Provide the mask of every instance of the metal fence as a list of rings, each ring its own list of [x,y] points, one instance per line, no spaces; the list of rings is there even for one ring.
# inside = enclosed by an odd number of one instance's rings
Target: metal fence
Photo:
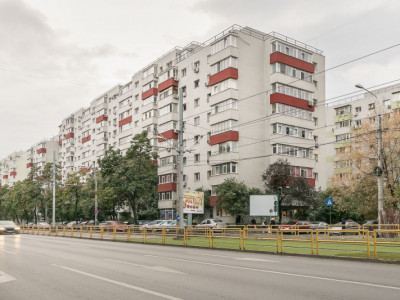
[[[208,248],[235,249],[245,251],[251,251],[279,253],[291,253],[315,255],[360,257],[393,260],[400,260],[400,229],[398,224],[378,224],[349,229],[341,229],[330,227],[315,230],[295,228],[282,230],[277,226],[231,226],[224,228],[201,228],[190,226],[182,229],[178,227],[160,228],[147,228],[140,226],[110,227],[88,226],[63,227],[21,226],[21,232],[25,234],[92,239],[134,242],[150,244],[165,244]]]

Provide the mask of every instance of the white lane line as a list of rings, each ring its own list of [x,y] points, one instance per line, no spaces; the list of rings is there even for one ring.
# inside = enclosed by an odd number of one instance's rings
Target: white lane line
[[[118,263],[131,265],[148,269],[158,271],[172,273],[181,274],[185,274],[186,276],[186,273],[180,271],[165,267],[166,266],[149,266],[137,264],[129,262],[120,261],[111,259],[104,259],[107,261],[116,262]]]
[[[8,282],[13,280],[17,280],[15,278],[10,275],[7,274],[1,271],[0,272],[0,283],[3,283]]]
[[[208,256],[217,257],[233,259],[237,260],[246,261],[266,262],[277,263],[279,263],[279,261],[269,260],[255,258],[239,257],[228,256],[220,255],[207,254],[199,253],[192,253],[196,255]]]
[[[179,298],[165,294],[158,292],[150,290],[136,286],[128,284],[110,279],[93,274],[92,274],[68,267],[55,264],[52,264],[52,266],[58,267],[63,269],[83,275],[97,279],[107,282],[111,283],[138,291],[156,296],[167,299],[176,300],[181,300],[183,299]]]
[[[212,263],[197,261],[175,258],[159,256],[151,255],[145,255],[143,256],[165,259],[179,261],[192,263],[199,264],[223,267],[234,269],[238,269],[252,271],[282,275],[297,277],[322,280],[329,281],[344,283],[359,285],[396,290],[400,290],[400,287],[383,285],[374,284],[370,283],[353,281],[337,279],[325,277],[313,276],[301,274],[283,272],[268,270],[258,269],[243,267]]]
[[[16,253],[11,251],[3,250],[5,249],[0,249],[2,252],[6,252],[7,253],[16,255]]]
[[[83,248],[90,249],[91,247],[79,245],[77,244],[69,244],[67,245],[72,247],[79,248]]]

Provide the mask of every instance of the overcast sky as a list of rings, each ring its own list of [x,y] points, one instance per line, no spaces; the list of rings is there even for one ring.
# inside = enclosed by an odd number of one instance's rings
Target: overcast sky
[[[82,107],[87,106],[98,95],[119,83],[126,83],[134,73],[175,46],[185,46],[191,41],[203,42],[234,24],[249,26],[266,33],[275,31],[321,49],[326,57],[326,68],[330,68],[385,48],[400,44],[400,0],[327,0],[323,1],[301,0],[292,1],[272,0],[60,0],[0,0],[0,159],[14,151],[26,150],[35,143],[58,134],[58,126],[65,117]],[[367,87],[377,86],[391,81],[400,80],[400,46],[382,52],[326,72],[327,99],[355,92],[354,83],[360,83]]]

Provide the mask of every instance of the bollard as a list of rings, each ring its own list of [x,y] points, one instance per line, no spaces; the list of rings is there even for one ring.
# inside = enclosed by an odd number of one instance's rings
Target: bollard
[[[80,238],[82,238],[83,229],[81,225],[80,228]]]
[[[116,240],[116,228],[114,225],[113,230],[113,240]]]

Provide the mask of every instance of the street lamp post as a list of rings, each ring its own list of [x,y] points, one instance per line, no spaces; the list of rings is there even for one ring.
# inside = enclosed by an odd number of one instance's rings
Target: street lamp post
[[[378,223],[382,225],[385,219],[384,216],[385,215],[384,206],[383,179],[382,174],[382,165],[383,167],[382,158],[382,147],[383,149],[382,140],[382,121],[381,116],[379,113],[377,114],[378,120],[377,140],[378,146],[378,163],[377,170],[375,175],[377,176],[378,192]],[[378,100],[378,97],[373,93],[364,87],[360,84],[356,84],[355,87],[362,89],[368,92],[368,93],[372,95]]]
[[[93,169],[94,173],[95,192],[95,222],[95,226],[99,225],[98,224],[98,197],[97,193],[98,187],[97,177],[96,168],[94,165]]]

